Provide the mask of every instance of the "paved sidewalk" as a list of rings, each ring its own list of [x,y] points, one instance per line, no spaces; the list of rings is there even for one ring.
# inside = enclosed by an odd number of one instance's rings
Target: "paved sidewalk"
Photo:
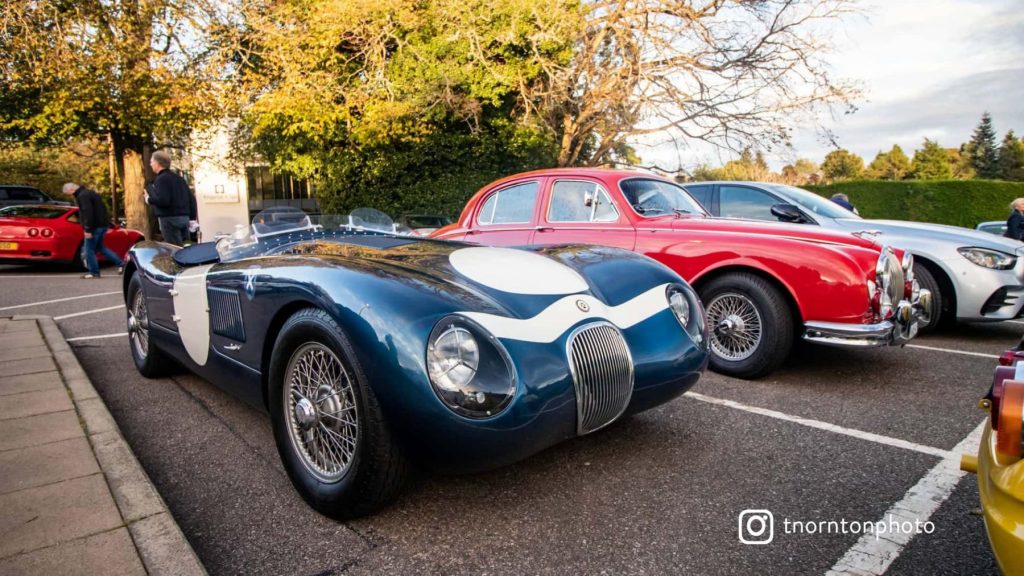
[[[0,318],[0,575],[69,574],[148,574],[201,575],[206,572],[122,436],[118,428],[52,318],[29,316]]]

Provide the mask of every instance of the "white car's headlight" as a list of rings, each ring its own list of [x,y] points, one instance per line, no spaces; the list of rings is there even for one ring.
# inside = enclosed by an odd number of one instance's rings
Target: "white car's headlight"
[[[500,412],[510,403],[515,391],[515,381],[509,360],[494,338],[480,328],[457,316],[451,316],[443,319],[437,324],[429,337],[426,354],[427,372],[434,391],[444,404],[454,411],[465,416],[479,418],[492,416]]]
[[[958,248],[958,252],[967,259],[973,263],[979,266],[991,269],[1004,270],[1013,268],[1016,263],[1016,257],[1010,254],[988,249],[973,247]]]
[[[666,290],[666,296],[669,306],[677,320],[694,342],[699,346],[704,345],[707,339],[707,332],[703,306],[696,294],[688,287],[680,285],[670,285]]]

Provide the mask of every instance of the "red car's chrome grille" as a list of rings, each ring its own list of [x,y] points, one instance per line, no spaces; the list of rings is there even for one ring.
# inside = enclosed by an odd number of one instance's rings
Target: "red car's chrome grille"
[[[568,339],[568,352],[577,400],[578,434],[584,434],[597,430],[618,418],[627,407],[633,390],[633,364],[629,350],[623,337],[617,328],[607,323],[601,322],[586,325],[577,329]]]

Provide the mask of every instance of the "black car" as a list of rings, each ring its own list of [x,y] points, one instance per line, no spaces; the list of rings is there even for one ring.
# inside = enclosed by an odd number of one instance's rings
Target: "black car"
[[[33,204],[70,205],[70,202],[55,200],[37,188],[21,185],[0,185],[0,208],[10,206]]]

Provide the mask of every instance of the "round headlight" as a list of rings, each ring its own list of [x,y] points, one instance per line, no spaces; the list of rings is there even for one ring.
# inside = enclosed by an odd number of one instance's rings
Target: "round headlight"
[[[694,342],[700,346],[707,339],[703,308],[697,296],[690,288],[678,285],[670,285],[666,291],[666,297],[670,308],[677,320]]]
[[[678,320],[683,327],[688,326],[690,318],[690,306],[684,294],[679,290],[669,292],[668,299],[669,305]]]
[[[435,393],[447,407],[461,415],[476,418],[485,418],[497,414],[510,403],[515,391],[515,380],[507,354],[496,340],[477,325],[461,317],[449,316],[438,323],[429,337],[426,354],[427,373]]]
[[[464,389],[472,380],[476,373],[479,366],[479,348],[474,337],[467,329],[453,325],[443,331],[431,344],[428,348],[428,369],[430,377],[434,384],[443,390],[452,392]]]

